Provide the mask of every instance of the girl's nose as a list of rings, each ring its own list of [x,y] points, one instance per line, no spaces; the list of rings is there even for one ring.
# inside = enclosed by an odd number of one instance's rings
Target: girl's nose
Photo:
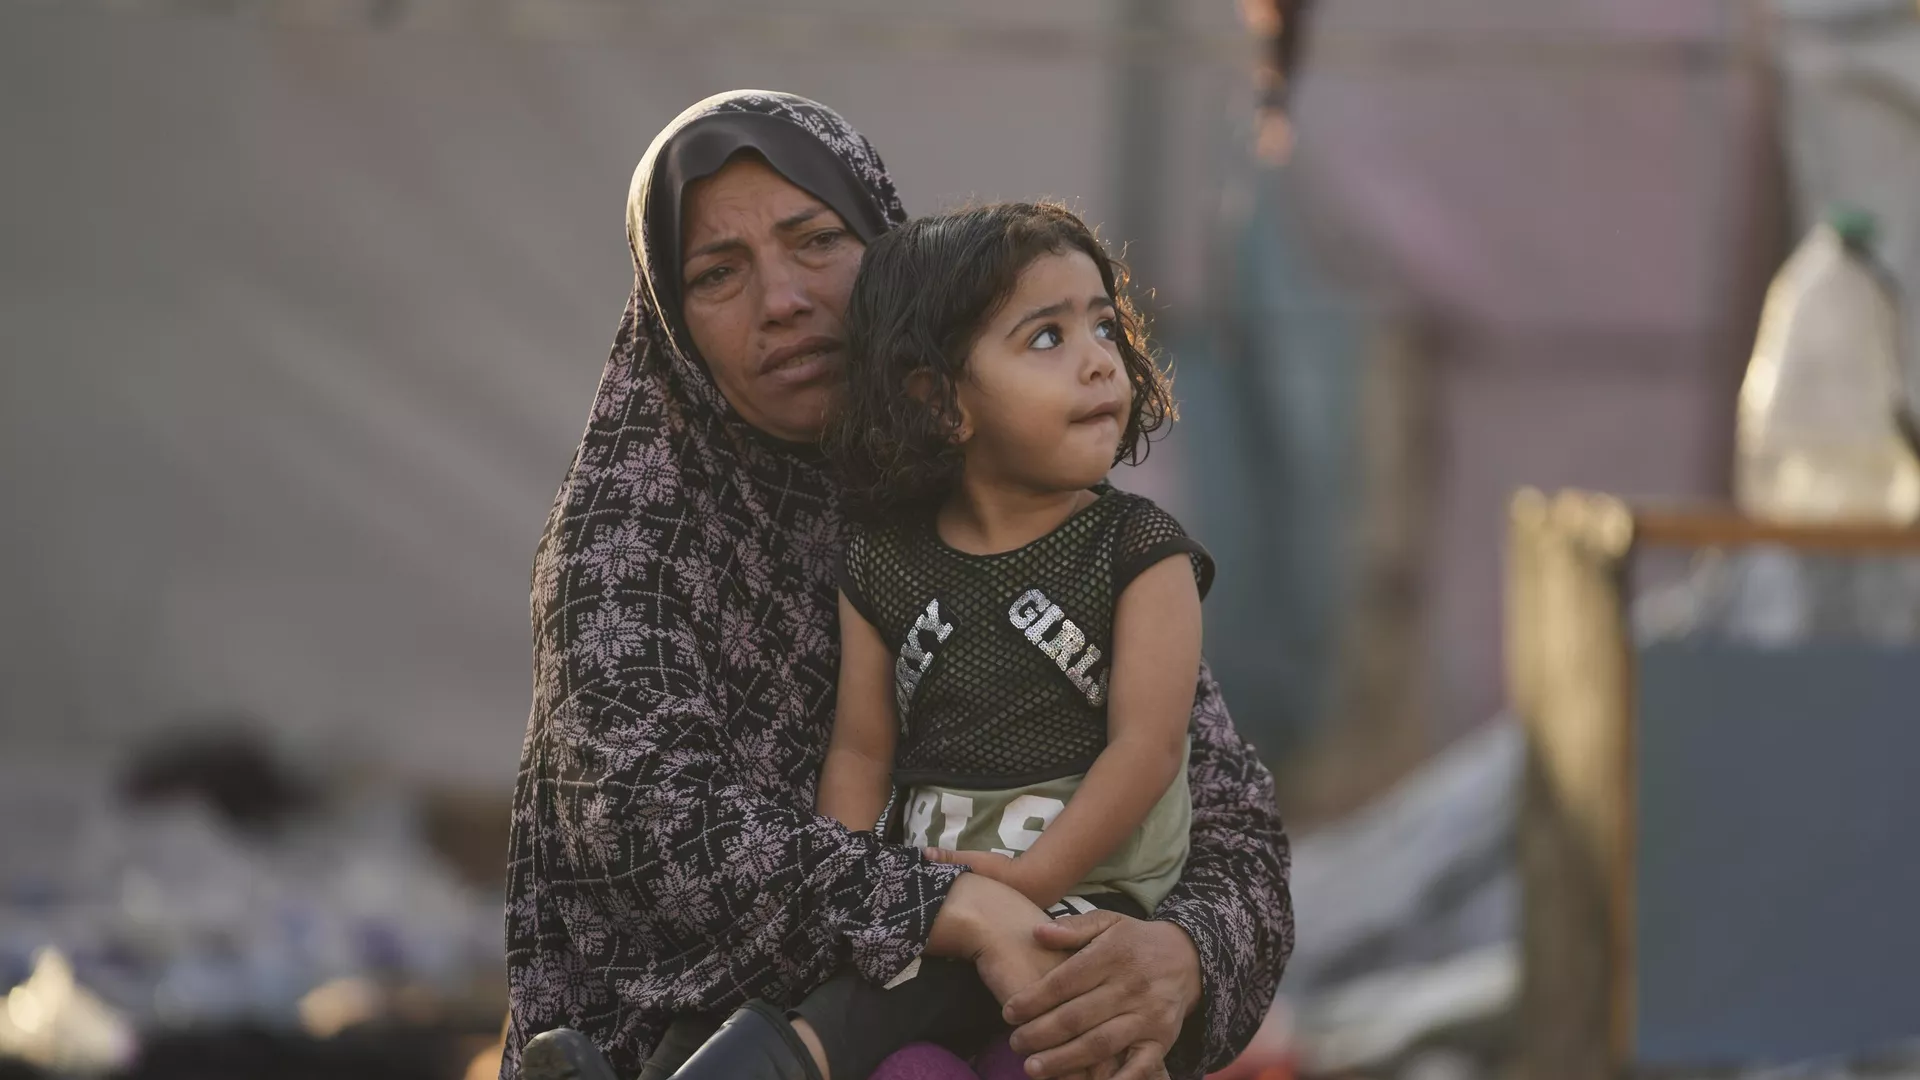
[[[1097,339],[1090,335],[1084,346],[1086,352],[1082,366],[1083,379],[1091,381],[1115,377],[1119,369],[1119,359]]]

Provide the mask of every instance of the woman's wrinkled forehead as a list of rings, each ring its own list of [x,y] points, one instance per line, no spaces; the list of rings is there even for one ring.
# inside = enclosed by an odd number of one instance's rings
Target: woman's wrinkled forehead
[[[861,240],[869,243],[888,229],[887,217],[873,194],[856,177],[851,167],[814,133],[782,117],[754,112],[715,112],[691,120],[655,147],[629,195],[628,226],[638,264],[663,312],[676,319],[681,301],[680,270],[688,193],[693,184],[715,174],[733,160],[749,155],[760,160],[784,179],[834,210]]]

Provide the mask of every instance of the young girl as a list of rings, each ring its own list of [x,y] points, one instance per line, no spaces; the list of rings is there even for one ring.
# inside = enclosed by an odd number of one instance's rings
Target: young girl
[[[1113,489],[1104,478],[1116,462],[1135,460],[1173,411],[1168,376],[1154,364],[1114,263],[1081,220],[1060,207],[1011,202],[919,219],[877,240],[867,253],[848,308],[848,394],[828,438],[856,522],[841,578],[842,651],[836,721],[820,785],[818,809],[854,829],[899,828],[905,842],[1011,886],[1054,915],[1103,907],[1146,918],[1180,877],[1192,813],[1186,783],[1187,725],[1202,646],[1200,604],[1213,570],[1207,553],[1150,500]],[[951,1039],[990,1034],[999,1017],[989,998],[976,1032],[952,1016],[955,989],[925,973],[859,999],[862,1028],[849,1034],[816,1001],[803,1005],[841,1079],[839,1062],[877,1061],[911,1029],[910,1014],[945,1011]],[[1020,1075],[1018,1059],[1005,1052],[990,1071]],[[831,983],[815,997],[863,993]]]

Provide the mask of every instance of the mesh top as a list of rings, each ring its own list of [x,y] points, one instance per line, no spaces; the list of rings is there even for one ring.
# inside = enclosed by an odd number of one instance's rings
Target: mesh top
[[[895,688],[902,733],[895,759],[895,781],[903,785],[940,784],[981,788],[1014,787],[1086,771],[1106,744],[1106,703],[1113,611],[1120,593],[1138,574],[1167,557],[1184,554],[1190,559],[1203,598],[1211,582],[1214,564],[1204,548],[1150,500],[1101,484],[1097,500],[1042,538],[1016,550],[988,555],[963,554],[939,540],[930,517],[855,533],[846,550],[840,582],[850,601],[896,651]]]

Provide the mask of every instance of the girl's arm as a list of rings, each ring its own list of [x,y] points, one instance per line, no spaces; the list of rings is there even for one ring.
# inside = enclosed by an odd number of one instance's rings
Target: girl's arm
[[[1043,908],[1055,903],[1103,861],[1140,826],[1182,769],[1201,651],[1201,610],[1199,593],[1190,559],[1180,552],[1139,573],[1127,586],[1116,605],[1109,682],[1108,743],[1067,805],[1028,851],[1011,860],[993,853],[929,851],[937,861],[963,864],[1015,887]]]
[[[876,629],[857,610],[842,591],[839,600],[842,647],[835,719],[818,792],[817,811],[856,831],[874,829],[889,797],[897,724],[891,686],[891,664],[886,646]]]
[[[1059,1077],[1108,1059],[1109,1034],[1124,1044],[1169,1047],[1164,1063],[1173,1077],[1182,1078],[1222,1069],[1245,1048],[1268,1013],[1295,940],[1289,889],[1290,848],[1274,802],[1273,780],[1251,745],[1236,732],[1217,685],[1203,662],[1191,717],[1192,745],[1188,774],[1194,813],[1188,860],[1173,890],[1147,922],[1101,911],[1048,922],[1035,931],[1036,940],[1056,949],[1078,950],[1053,972],[1006,1004],[1016,1051],[1041,1057],[1040,1077]]]

